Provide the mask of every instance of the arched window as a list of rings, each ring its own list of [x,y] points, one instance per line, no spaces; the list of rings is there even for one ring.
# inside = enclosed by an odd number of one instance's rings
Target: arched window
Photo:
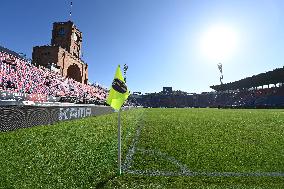
[[[82,78],[80,68],[79,69],[78,65],[74,64],[70,66],[69,66],[67,70],[67,77],[69,77],[75,80],[75,81],[82,82]]]

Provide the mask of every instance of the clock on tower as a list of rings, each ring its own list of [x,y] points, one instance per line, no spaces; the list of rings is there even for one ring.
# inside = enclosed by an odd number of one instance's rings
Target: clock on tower
[[[74,56],[78,58],[80,58],[80,54],[82,42],[82,34],[71,21],[67,21],[69,22],[57,22],[53,24],[52,36],[51,45],[54,46],[60,46],[65,49]]]

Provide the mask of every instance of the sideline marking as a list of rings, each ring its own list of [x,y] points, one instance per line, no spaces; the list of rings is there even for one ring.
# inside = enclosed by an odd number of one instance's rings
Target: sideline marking
[[[156,155],[161,157],[167,160],[173,164],[180,169],[181,173],[188,174],[192,172],[188,170],[187,166],[181,163],[173,157],[168,155],[165,153],[155,150],[148,150],[137,148],[137,151],[139,151],[145,154],[147,154]]]
[[[144,110],[140,115],[137,122],[138,123],[138,127],[136,131],[136,133],[132,141],[132,143],[130,147],[126,156],[126,159],[123,165],[122,166],[122,170],[125,172],[127,172],[131,167],[133,163],[133,157],[135,153],[136,148],[141,132],[141,130],[144,126],[144,122],[143,124],[141,123],[142,117],[144,113]]]
[[[178,172],[151,170],[127,170],[127,173],[138,175],[147,176],[198,176],[217,177],[284,177],[284,173],[274,172],[270,172],[256,173],[258,172],[247,173],[227,172],[192,172],[186,173]]]

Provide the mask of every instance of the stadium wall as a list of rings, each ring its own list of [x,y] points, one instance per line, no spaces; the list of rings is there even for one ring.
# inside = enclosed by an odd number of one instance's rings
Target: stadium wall
[[[66,106],[65,107],[59,106],[51,106],[47,107],[39,106],[0,106],[0,131],[10,131],[22,128],[26,128],[41,125],[48,125],[53,124],[59,121],[76,119],[84,117],[95,116],[107,114],[114,112],[112,108],[107,106],[101,106],[87,105],[77,106]],[[129,106],[128,108],[124,108],[124,110],[130,109]]]

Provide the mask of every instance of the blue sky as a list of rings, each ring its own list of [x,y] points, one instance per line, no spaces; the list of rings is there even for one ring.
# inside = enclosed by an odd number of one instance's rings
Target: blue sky
[[[223,62],[224,82],[229,82],[284,66],[284,1],[264,0],[251,1],[247,0],[226,1],[202,0],[88,0],[81,1],[73,0],[73,10],[72,20],[83,33],[83,60],[89,64],[89,80],[100,83],[108,88],[112,81],[117,64],[128,64],[127,83],[130,91],[153,92],[160,92],[163,86],[172,86],[174,90],[181,90],[189,92],[196,92],[211,91],[210,85],[219,84],[219,72],[216,63]],[[52,22],[69,21],[70,0],[51,0],[47,1],[39,0],[2,0],[1,4],[0,19],[1,17],[0,41],[1,45],[17,52],[22,52],[31,57],[33,46],[50,44],[52,26]],[[201,41],[206,33],[216,26],[220,26],[231,29],[237,37],[235,48],[231,50],[229,55],[215,59],[204,54],[200,46]],[[218,46],[219,44],[212,44],[212,46]]]

